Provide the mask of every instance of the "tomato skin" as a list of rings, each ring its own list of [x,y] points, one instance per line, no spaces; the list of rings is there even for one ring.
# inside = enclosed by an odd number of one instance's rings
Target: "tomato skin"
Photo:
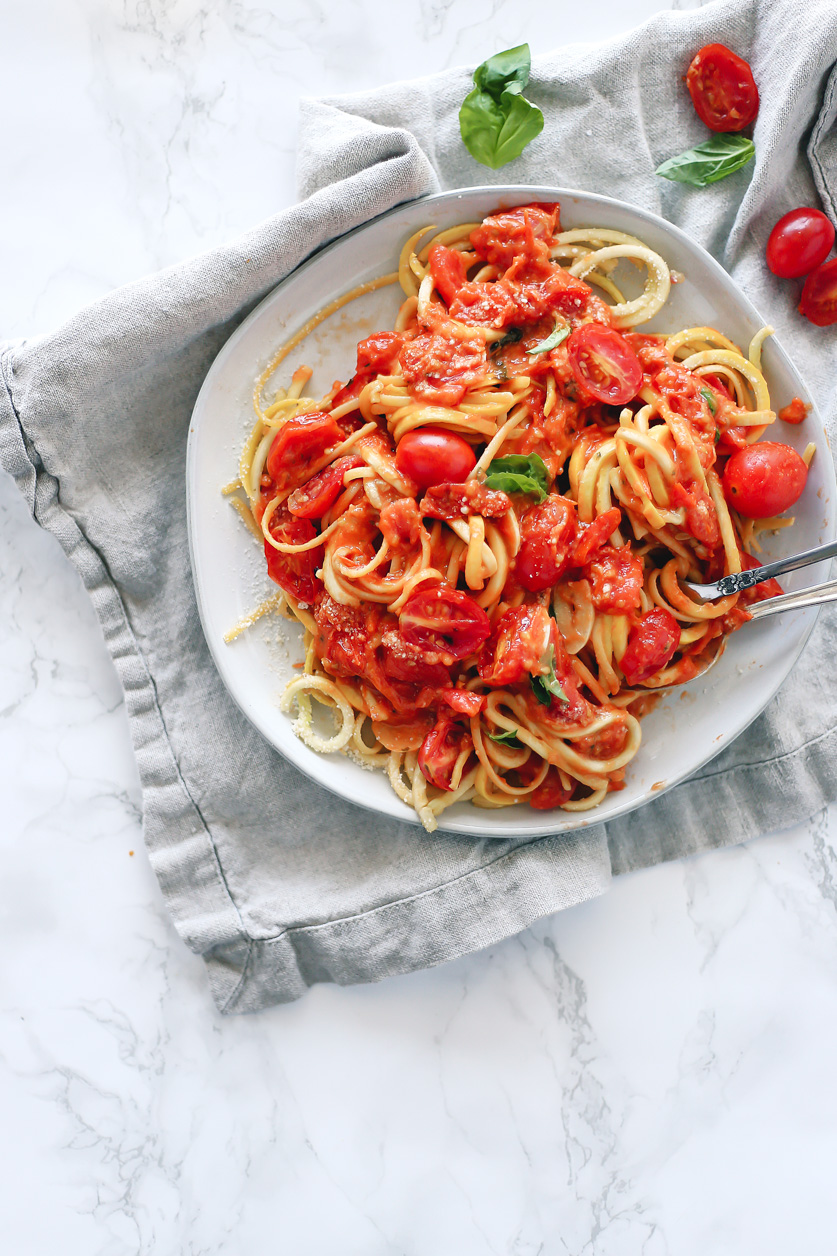
[[[439,656],[440,661],[447,663],[464,658],[478,649],[490,634],[491,624],[484,610],[470,596],[443,582],[419,588],[407,601],[399,614],[400,629],[406,642],[430,654]]]
[[[631,687],[646,681],[669,663],[680,643],[681,630],[678,622],[670,612],[663,608],[657,607],[644,614],[631,629],[626,650],[619,664],[627,684]]]
[[[546,609],[538,604],[508,609],[498,619],[489,638],[480,653],[477,664],[480,677],[491,685],[502,686],[518,683],[541,671],[542,660],[553,638],[552,621]]]
[[[309,468],[326,453],[328,449],[342,440],[343,435],[335,420],[323,412],[312,412],[289,419],[279,430],[271,445],[266,462],[266,470],[273,480],[277,489],[281,491],[305,482],[309,477]]]
[[[799,311],[817,326],[830,326],[837,323],[837,257],[814,269],[808,276],[802,290]]]
[[[544,779],[526,799],[531,807],[538,810],[550,810],[560,807],[571,798],[573,790],[563,787],[557,767],[551,766]]]
[[[766,257],[769,269],[776,275],[783,278],[794,278],[806,275],[825,260],[835,240],[835,228],[825,214],[816,209],[802,207],[785,214],[775,225],[769,237],[766,249]]]
[[[459,483],[466,480],[476,464],[476,457],[470,445],[461,436],[438,428],[427,427],[412,430],[402,437],[396,449],[396,466],[400,474],[413,480],[422,490],[447,482]]]
[[[284,554],[277,550],[265,539],[265,553],[269,577],[285,591],[299,601],[311,605],[323,588],[315,573],[323,559],[324,551],[321,546],[296,554]],[[294,544],[302,544],[317,536],[316,530],[308,519],[294,517],[283,507],[279,507],[272,516],[269,529],[277,541]]]
[[[790,508],[799,498],[807,481],[808,468],[798,453],[788,445],[763,441],[740,450],[728,460],[722,480],[725,495],[731,506],[741,514],[756,519],[772,517]]]
[[[345,472],[363,465],[363,459],[356,455],[346,455],[325,468],[292,493],[287,501],[288,510],[297,518],[320,519],[335,502],[343,490],[343,480]]]
[[[514,566],[514,573],[519,585],[530,592],[536,592],[553,586],[569,565],[571,548],[577,532],[577,520],[574,504],[565,498],[552,494],[543,502],[528,509],[521,522],[521,542]]]
[[[755,121],[759,106],[759,94],[749,64],[724,45],[717,43],[701,47],[690,64],[686,76],[686,83],[696,111],[702,122],[711,130],[718,132],[741,131]]]
[[[457,292],[466,281],[466,268],[461,253],[440,244],[430,250],[429,259],[430,270],[436,288],[449,307]]]
[[[425,737],[418,754],[418,766],[427,780],[436,787],[449,792],[453,790],[452,777],[456,762],[466,745],[470,748],[473,744],[469,733],[446,716],[442,716],[439,721]]]
[[[617,330],[595,323],[587,323],[575,328],[566,342],[569,361],[572,372],[579,385],[596,400],[612,405],[623,404],[633,399],[642,385],[643,373],[640,362],[630,345]]]

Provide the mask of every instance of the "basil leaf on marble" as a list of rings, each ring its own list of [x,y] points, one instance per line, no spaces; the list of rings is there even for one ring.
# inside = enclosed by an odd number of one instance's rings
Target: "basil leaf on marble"
[[[655,173],[663,178],[701,188],[723,179],[736,172],[755,157],[755,147],[752,140],[739,133],[719,133],[690,150],[671,158],[658,167]]]

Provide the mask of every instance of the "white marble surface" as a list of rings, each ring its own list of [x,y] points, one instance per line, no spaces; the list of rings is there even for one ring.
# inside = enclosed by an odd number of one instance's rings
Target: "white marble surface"
[[[550,919],[503,945],[432,971],[357,989],[317,988],[296,1005],[225,1021],[212,1010],[200,962],[186,951],[171,927],[141,845],[139,789],[119,687],[85,594],[54,540],[35,529],[8,478],[0,478],[0,1106],[4,1152],[0,1188],[0,1251],[18,1256],[239,1256],[489,1256],[624,1256],[777,1256],[834,1253],[834,1170],[837,1165],[837,963],[837,810],[796,830],[619,880],[606,897]],[[326,6],[316,0],[218,0],[31,0],[3,6],[0,87],[5,125],[0,338],[42,332],[109,288],[232,235],[292,200],[295,106],[299,93],[350,89],[485,56],[528,38],[536,50],[629,27],[660,7],[652,0],[545,6],[532,0],[359,0]]]

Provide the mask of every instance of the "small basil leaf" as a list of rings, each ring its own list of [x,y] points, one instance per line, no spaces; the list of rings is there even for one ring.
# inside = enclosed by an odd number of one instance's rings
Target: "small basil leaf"
[[[756,150],[752,140],[738,133],[715,134],[708,140],[685,152],[670,159],[657,168],[655,174],[670,180],[685,183],[698,188],[703,188],[736,172],[753,159]]]
[[[497,98],[505,91],[519,94],[528,82],[531,68],[530,46],[526,43],[490,57],[478,67],[473,76],[476,86],[482,91]]]
[[[488,488],[510,494],[518,493],[533,496],[538,503],[544,500],[547,494],[537,481],[526,475],[509,472],[500,472],[486,476],[485,484]]]
[[[565,692],[556,676],[554,668],[554,646],[550,645],[546,660],[548,664],[548,671],[546,675],[530,676],[530,682],[535,696],[541,705],[550,705],[553,696],[564,702],[568,702],[568,698]]]
[[[544,123],[542,112],[519,94],[528,81],[530,65],[529,48],[526,44],[499,54],[483,63],[474,73],[475,87],[464,100],[459,115],[461,137],[468,151],[480,163],[495,169],[518,157],[529,142],[542,131]]]
[[[522,748],[523,744],[518,738],[512,730],[505,730],[501,733],[497,734],[489,734],[489,738],[495,742],[507,745],[514,748]]]
[[[537,495],[539,501],[544,499],[547,493],[549,477],[547,469],[541,457],[536,454],[522,455],[514,454],[494,459],[489,465],[485,482],[489,488],[501,488],[507,492],[521,491]],[[492,483],[493,479],[500,476],[511,477],[530,481],[534,487],[519,488],[515,487],[508,489],[497,483]]]
[[[700,388],[700,393],[706,402],[709,409],[713,416],[716,414],[717,408],[717,402],[715,396],[709,388],[704,387]]]
[[[553,332],[545,339],[526,351],[531,356],[547,352],[559,346],[570,334],[571,329],[569,325],[556,322]]]
[[[522,339],[523,333],[523,329],[519,327],[510,327],[506,333],[498,340],[490,344],[488,349],[489,355],[494,355],[508,345],[518,342]]]

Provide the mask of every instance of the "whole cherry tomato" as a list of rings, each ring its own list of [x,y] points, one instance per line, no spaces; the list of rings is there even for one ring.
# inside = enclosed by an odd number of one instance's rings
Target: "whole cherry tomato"
[[[489,636],[491,625],[487,614],[472,598],[444,582],[420,587],[410,596],[400,612],[399,623],[404,640],[429,654],[438,655],[441,662],[461,659],[477,650]]]
[[[641,386],[643,374],[640,362],[630,345],[617,330],[595,323],[588,323],[574,328],[567,341],[567,349],[570,367],[578,383],[594,398],[607,404],[623,404],[633,399]]]
[[[776,223],[769,237],[766,252],[767,263],[771,271],[779,277],[792,278],[806,275],[825,260],[834,242],[835,228],[825,214],[813,208],[799,208],[786,214]]]
[[[817,326],[829,326],[837,323],[837,257],[814,269],[808,276],[803,287],[799,308],[800,312]]]
[[[804,489],[807,478],[808,468],[798,453],[788,445],[764,441],[742,449],[729,458],[723,476],[723,489],[728,502],[742,515],[752,518],[767,518],[781,513],[795,504]]]
[[[740,131],[755,121],[759,106],[759,95],[749,64],[725,46],[717,43],[702,47],[693,58],[686,75],[686,84],[699,117],[709,129],[718,132]]]
[[[664,608],[656,607],[643,615],[630,631],[626,650],[619,664],[628,685],[632,686],[644,682],[668,664],[679,646],[681,633],[680,625],[671,613]]]
[[[417,428],[403,436],[396,449],[396,465],[399,472],[425,489],[444,483],[459,483],[465,481],[476,464],[476,458],[470,445],[461,436],[438,428]]]

